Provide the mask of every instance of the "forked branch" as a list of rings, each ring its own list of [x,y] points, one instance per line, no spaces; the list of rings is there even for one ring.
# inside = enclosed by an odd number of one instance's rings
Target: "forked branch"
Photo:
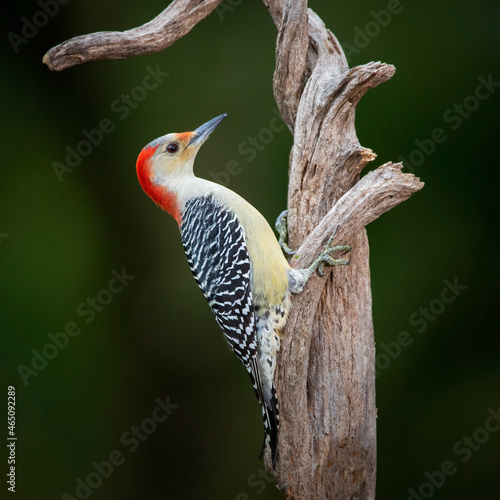
[[[357,233],[384,213],[403,202],[416,192],[422,188],[424,184],[412,174],[401,173],[402,163],[395,164],[388,162],[365,176],[352,188],[344,194],[334,206],[308,236],[295,254],[296,258],[292,259],[290,263],[292,267],[299,268],[304,267],[314,260],[325,246],[328,239],[332,233],[332,228],[339,226],[336,232],[335,241],[340,242],[350,241]]]

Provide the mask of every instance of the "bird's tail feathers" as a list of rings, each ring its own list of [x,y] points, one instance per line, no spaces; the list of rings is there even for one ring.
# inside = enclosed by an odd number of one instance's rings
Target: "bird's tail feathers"
[[[273,469],[276,465],[278,446],[279,416],[278,400],[273,380],[267,381],[262,380],[261,373],[255,358],[250,364],[249,371],[253,386],[261,406],[262,413],[265,431],[264,443],[260,457],[262,457],[267,442],[270,446]]]

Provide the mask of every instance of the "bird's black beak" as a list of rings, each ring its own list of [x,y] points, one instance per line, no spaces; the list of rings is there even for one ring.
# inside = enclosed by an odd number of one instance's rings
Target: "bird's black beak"
[[[187,146],[195,145],[196,146],[200,146],[206,141],[209,136],[227,115],[227,113],[224,113],[209,121],[199,127],[194,131],[193,130],[192,136]]]

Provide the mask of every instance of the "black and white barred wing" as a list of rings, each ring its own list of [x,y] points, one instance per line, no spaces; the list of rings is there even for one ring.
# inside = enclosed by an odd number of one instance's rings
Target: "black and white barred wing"
[[[255,391],[261,405],[265,428],[272,451],[273,467],[276,462],[278,439],[278,412],[275,388],[272,380],[262,380],[261,373],[257,359],[257,341],[255,317],[250,286],[250,264],[244,232],[235,214],[209,197],[200,197],[187,202],[183,214],[183,218],[180,228],[185,252],[195,279],[207,299],[212,310],[231,347],[248,371]]]
[[[243,229],[234,213],[216,202],[210,197],[201,197],[187,201],[183,214],[183,218],[180,228],[182,241],[189,265],[196,281],[208,301],[211,308],[232,349],[248,369],[250,360],[255,356],[256,350],[255,320],[250,289],[250,263]]]

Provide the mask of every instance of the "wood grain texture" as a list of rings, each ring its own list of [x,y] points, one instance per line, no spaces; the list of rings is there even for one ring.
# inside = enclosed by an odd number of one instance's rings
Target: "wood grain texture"
[[[375,499],[376,449],[375,357],[368,242],[364,226],[406,199],[424,186],[413,175],[401,173],[401,165],[386,164],[360,179],[360,171],[377,156],[359,144],[355,128],[355,109],[362,96],[370,89],[391,78],[395,71],[393,66],[376,62],[350,69],[339,43],[317,15],[309,9],[307,18],[309,39],[304,73],[288,71],[286,50],[294,50],[294,42],[283,43],[287,36],[284,20],[291,26],[306,22],[302,10],[286,1],[264,0],[279,31],[276,53],[285,63],[277,63],[273,84],[284,88],[273,89],[285,122],[293,130],[294,142],[290,157],[288,201],[289,218],[288,223],[290,246],[299,250],[290,265],[302,269],[312,263],[338,225],[335,244],[352,244],[350,267],[336,267],[325,277],[313,276],[303,293],[294,297],[279,356],[276,382],[280,404],[280,438],[278,464],[274,473],[280,489],[290,499]],[[303,51],[303,33],[299,32],[296,43]],[[303,91],[297,100],[294,89],[302,87]],[[273,471],[266,456],[268,471]],[[296,79],[295,85],[289,80],[293,75]]]
[[[309,44],[307,0],[286,0],[285,14],[281,20],[276,49],[276,65],[273,84],[274,96],[282,117],[292,133],[298,106],[303,89],[306,66],[306,61]]]
[[[412,175],[401,173],[402,164],[387,163],[366,175],[340,198],[301,245],[291,263],[294,268],[306,267],[316,258],[337,225],[335,244],[350,242],[353,248],[350,267],[336,267],[325,277],[313,276],[303,293],[295,296],[282,341],[276,379],[280,400],[280,452],[276,474],[280,488],[291,498],[372,499],[375,495],[376,447],[376,423],[373,325],[371,313],[371,292],[368,259],[368,245],[364,227],[423,187],[422,183]]]
[[[113,31],[100,32],[74,37],[51,49],[43,56],[43,61],[51,70],[60,71],[82,63],[105,59],[122,59],[138,55],[154,53],[163,50],[188,33],[196,24],[207,16],[220,4],[223,0],[173,0],[171,4],[155,18],[143,25],[123,32]]]
[[[290,157],[288,198],[290,247],[299,249],[290,264],[297,269],[309,266],[321,251],[338,224],[335,244],[352,244],[351,265],[328,270],[326,276],[313,275],[303,293],[294,296],[291,312],[285,329],[277,366],[276,382],[280,404],[279,454],[276,470],[272,469],[268,451],[265,456],[266,468],[275,475],[279,487],[288,499],[347,499],[370,500],[375,497],[376,451],[375,360],[368,244],[365,226],[421,189],[423,185],[416,176],[401,173],[401,164],[386,163],[359,179],[361,170],[376,157],[372,150],[360,146],[355,129],[355,110],[360,99],[368,90],[391,78],[395,71],[393,66],[376,61],[350,69],[339,42],[304,0],[263,0],[278,30],[273,85],[274,95],[284,121],[295,138]],[[58,71],[81,63],[100,59],[123,58],[162,50],[189,32],[193,26],[217,7],[221,0],[175,0],[159,16],[144,25],[125,32],[101,32],[74,38],[50,50],[43,59],[49,68]]]

